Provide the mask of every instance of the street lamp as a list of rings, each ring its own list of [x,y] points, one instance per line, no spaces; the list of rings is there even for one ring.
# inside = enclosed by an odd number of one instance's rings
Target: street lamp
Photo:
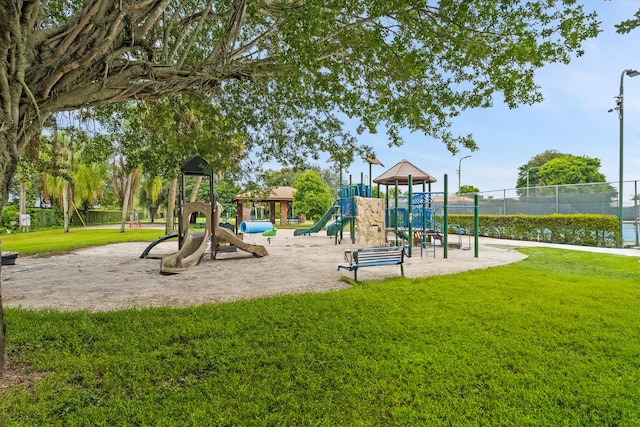
[[[609,112],[618,111],[619,119],[619,183],[618,206],[618,218],[621,234],[623,230],[623,146],[624,136],[623,138],[624,120],[623,106],[624,100],[624,90],[623,88],[624,76],[635,77],[640,75],[640,71],[632,69],[626,69],[621,73],[620,82],[620,88],[619,95],[615,97],[616,99],[616,107],[609,110]]]
[[[538,169],[542,166],[534,166],[536,167],[531,167],[526,170],[526,176],[527,198],[529,197],[529,173],[530,171],[536,169]]]
[[[472,157],[473,156],[468,155],[459,159],[459,167],[457,173],[458,171],[458,180],[459,184],[458,189],[458,195],[460,195],[461,185],[461,163],[464,159]]]

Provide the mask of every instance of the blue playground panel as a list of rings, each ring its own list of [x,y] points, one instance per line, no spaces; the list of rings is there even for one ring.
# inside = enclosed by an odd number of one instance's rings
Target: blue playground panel
[[[341,216],[346,217],[356,217],[356,206],[354,197],[371,197],[371,186],[360,183],[362,184],[350,185],[342,185],[339,190],[339,197],[341,205]]]

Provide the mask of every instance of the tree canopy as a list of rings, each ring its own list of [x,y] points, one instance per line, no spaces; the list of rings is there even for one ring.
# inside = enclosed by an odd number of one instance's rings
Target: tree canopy
[[[478,188],[472,185],[461,185],[460,189],[459,190],[456,194],[463,195],[461,194],[466,194],[479,193],[480,191]]]
[[[548,150],[535,156],[527,163],[519,167],[519,175],[516,188],[521,189],[533,187],[579,184],[595,184],[590,186],[570,187],[565,188],[564,192],[603,194],[611,198],[617,194],[616,190],[610,185],[605,183],[606,178],[600,171],[601,163],[599,159],[586,156],[578,156],[562,153],[555,150]],[[540,188],[534,193],[538,196],[545,196],[556,193],[551,189]],[[525,194],[523,190],[519,190],[519,194]]]
[[[443,0],[432,5],[413,1],[276,1],[216,0],[201,2],[90,0],[81,5],[78,1],[45,2],[35,0],[20,4],[6,2],[0,20],[6,24],[0,42],[0,119],[0,145],[16,157],[39,131],[42,123],[52,113],[135,99],[156,99],[175,94],[211,94],[221,113],[242,133],[247,150],[291,164],[345,147],[363,151],[343,128],[342,119],[349,118],[359,123],[358,131],[386,129],[392,144],[400,144],[400,130],[420,131],[446,143],[454,152],[460,143],[470,149],[476,148],[470,135],[457,136],[450,132],[450,120],[466,108],[491,106],[499,92],[510,107],[537,102],[543,98],[534,80],[535,70],[547,63],[568,62],[573,54],[580,54],[583,40],[597,35],[597,20],[572,1],[463,1]],[[13,176],[5,158],[0,176]]]
[[[538,175],[539,169],[546,163],[556,158],[561,157],[568,156],[568,154],[561,153],[556,150],[547,150],[530,159],[528,162],[518,168],[518,180],[517,178],[516,188],[522,188],[545,185],[540,179]]]
[[[301,213],[305,214],[307,218],[315,220],[320,219],[322,216],[331,205],[334,199],[332,190],[324,182],[320,174],[315,171],[300,174],[295,183],[296,192],[294,193],[293,200],[295,211]]]
[[[582,156],[573,156],[568,155],[553,159],[543,165],[538,172],[538,176],[545,185],[560,185],[573,184],[596,183],[601,183],[605,181],[605,176],[599,170],[601,164],[599,159]]]
[[[617,33],[624,34],[628,33],[633,30],[640,27],[640,9],[635,13],[633,18],[623,21],[620,23],[615,25]]]
[[[599,171],[601,164],[599,159],[586,156],[577,156],[559,152],[555,150],[546,150],[546,151],[533,157],[530,161],[519,167],[519,173],[516,188],[522,188],[540,186],[594,183],[601,183],[606,181],[605,176]]]

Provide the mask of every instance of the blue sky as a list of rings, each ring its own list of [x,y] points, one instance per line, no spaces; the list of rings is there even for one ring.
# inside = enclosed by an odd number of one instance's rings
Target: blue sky
[[[473,152],[464,150],[454,157],[441,142],[417,133],[407,134],[403,147],[388,149],[385,133],[360,136],[360,142],[373,146],[379,159],[384,163],[385,168],[373,165],[373,179],[404,158],[439,179],[432,187],[432,191],[443,191],[443,175],[448,174],[450,192],[457,191],[458,179],[457,170],[461,158],[468,155],[472,156],[461,161],[461,185],[474,185],[482,191],[515,188],[519,167],[547,149],[575,155],[594,157],[601,160],[601,171],[609,182],[617,182],[619,173],[619,122],[617,112],[607,113],[608,109],[615,106],[614,96],[618,95],[622,70],[640,68],[640,28],[625,35],[616,34],[613,25],[631,17],[640,7],[640,0],[583,0],[584,9],[597,11],[603,32],[584,44],[585,55],[574,59],[569,65],[549,65],[539,70],[536,79],[545,97],[545,102],[512,110],[497,102],[492,108],[466,111],[454,121],[453,132],[462,135],[472,133],[480,150]],[[624,77],[625,106],[624,123],[624,181],[640,179],[640,76],[634,78]],[[344,174],[352,175],[354,182],[360,180],[361,173],[368,177],[369,165],[357,159]]]

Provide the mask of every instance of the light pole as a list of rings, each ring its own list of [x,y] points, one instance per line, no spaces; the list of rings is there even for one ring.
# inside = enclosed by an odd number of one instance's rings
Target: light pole
[[[615,97],[616,99],[616,107],[609,110],[610,113],[615,110],[618,111],[619,119],[619,183],[618,206],[618,218],[621,235],[623,230],[623,165],[624,117],[624,87],[623,89],[624,76],[635,77],[640,75],[640,71],[632,69],[625,69],[621,74],[619,95]]]
[[[473,156],[468,155],[459,159],[458,176],[458,196],[460,196],[461,184],[461,163],[464,159],[472,157]]]
[[[527,198],[528,200],[529,194],[529,173],[530,171],[535,169],[539,169],[541,166],[534,166],[536,167],[531,167],[526,170],[526,176]]]

